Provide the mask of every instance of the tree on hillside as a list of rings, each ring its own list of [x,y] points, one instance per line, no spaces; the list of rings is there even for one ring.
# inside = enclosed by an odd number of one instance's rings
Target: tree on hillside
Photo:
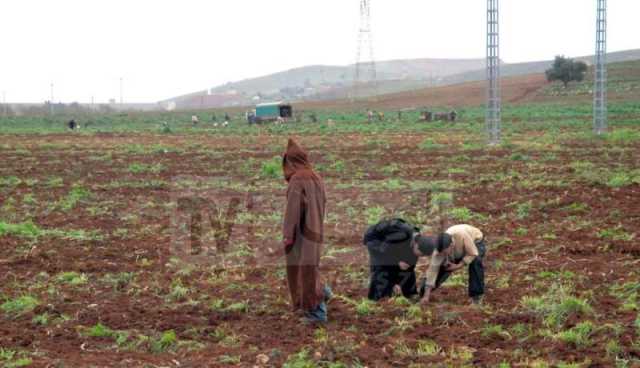
[[[587,64],[581,61],[576,61],[570,58],[566,58],[563,56],[556,56],[553,66],[546,71],[547,80],[551,82],[559,80],[563,82],[565,88],[567,88],[569,82],[574,81],[578,82],[583,81],[587,70]]]

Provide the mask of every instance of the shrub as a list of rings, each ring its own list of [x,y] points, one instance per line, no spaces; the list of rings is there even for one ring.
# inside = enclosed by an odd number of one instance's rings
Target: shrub
[[[429,150],[438,149],[444,147],[444,145],[439,144],[434,141],[433,139],[429,138],[427,138],[419,144],[419,148],[423,150]]]
[[[89,281],[88,280],[87,276],[84,274],[79,274],[75,272],[66,272],[59,274],[57,277],[57,281],[71,285],[76,286],[85,284]]]
[[[295,354],[290,355],[285,363],[284,362],[283,368],[314,368],[317,366],[313,359],[311,358],[308,349],[303,349],[303,350]]]
[[[110,337],[114,335],[114,331],[100,323],[99,323],[94,326],[88,329],[86,333],[87,336],[92,337],[102,338],[106,337]]]
[[[190,291],[189,288],[183,285],[181,280],[177,279],[172,282],[171,289],[169,296],[169,299],[174,301],[178,301],[182,300],[188,295]]]
[[[470,222],[471,218],[472,220],[474,216],[472,212],[472,211],[465,207],[461,207],[457,208],[449,209],[449,213],[452,218],[458,220],[462,222]]]
[[[554,284],[549,289],[547,293],[539,297],[532,297],[526,296],[521,300],[521,304],[528,310],[541,316],[544,320],[545,325],[555,328],[561,327],[569,317],[579,315],[586,315],[591,314],[593,310],[586,300],[570,295],[567,287],[559,284]]]
[[[453,208],[448,211],[450,216],[454,219],[466,223],[471,222],[471,220],[484,220],[485,216],[475,213],[469,209],[465,207],[459,207],[457,208]]]
[[[239,356],[221,355],[218,359],[219,362],[226,365],[239,365],[241,362],[241,357]]]
[[[425,357],[437,355],[441,353],[442,349],[435,341],[431,340],[420,340],[417,345],[416,354],[419,357]]]
[[[368,207],[365,211],[365,215],[367,223],[371,225],[376,223],[380,221],[382,219],[385,212],[386,211],[384,207],[378,206],[374,206],[376,207]]]
[[[17,224],[6,223],[0,221],[0,236],[9,235],[20,237],[34,238],[39,236],[43,234],[43,230],[42,230],[36,225],[31,222],[25,222]]]
[[[367,299],[362,299],[357,303],[355,307],[356,311],[357,314],[362,316],[367,315],[373,314],[376,310],[377,312],[377,307],[375,303]]]
[[[530,157],[521,153],[517,152],[515,153],[513,153],[509,158],[510,160],[515,161],[526,161],[530,160]]]
[[[3,187],[14,187],[20,185],[22,182],[22,180],[15,176],[9,176],[7,177],[0,177],[0,186]]]
[[[515,230],[515,234],[519,236],[524,236],[528,234],[528,229],[521,227],[520,227]]]
[[[338,172],[343,172],[345,168],[345,165],[343,161],[341,160],[336,160],[331,166],[332,169]]]
[[[134,280],[135,274],[131,272],[123,272],[115,274],[108,274],[103,277],[102,281],[113,286],[114,290],[122,290]]]
[[[60,208],[64,211],[68,211],[72,209],[76,206],[79,201],[89,198],[92,194],[88,190],[79,186],[74,186],[64,199],[61,200],[60,204]]]
[[[605,350],[608,357],[616,357],[622,352],[622,348],[619,343],[615,340],[609,340],[606,345]]]
[[[442,208],[442,207],[447,205],[453,202],[453,194],[448,192],[439,192],[434,194],[433,194],[431,198],[431,205],[434,207]]]
[[[404,186],[400,179],[392,178],[386,180],[383,184],[384,189],[393,191],[396,190],[402,189]]]
[[[249,305],[248,302],[237,302],[239,303],[234,303],[225,308],[225,311],[232,312],[243,313],[247,313],[249,309]]]
[[[49,322],[49,318],[50,318],[49,314],[45,312],[45,313],[33,317],[32,322],[33,324],[38,325],[44,326],[48,324]]]
[[[618,129],[606,134],[604,139],[617,143],[631,143],[635,142],[640,141],[640,132],[636,130],[628,129]]]
[[[499,338],[505,340],[511,339],[511,335],[506,331],[505,331],[501,325],[486,325],[482,330],[482,337],[489,338]]]
[[[164,170],[164,166],[160,163],[148,165],[149,164],[137,163],[133,163],[128,166],[128,171],[135,174],[144,173],[158,173]]]
[[[614,188],[618,188],[623,187],[629,185],[633,183],[633,177],[628,174],[629,173],[623,172],[618,172],[611,175],[606,183],[607,186]]]
[[[40,303],[37,299],[31,296],[25,295],[15,299],[7,301],[0,306],[0,310],[1,309],[7,314],[15,316],[19,316],[29,312],[36,308]]]
[[[626,232],[622,226],[618,226],[618,227],[606,229],[603,229],[598,232],[598,237],[609,240],[618,241],[631,241],[634,237],[633,235]]]
[[[533,206],[531,201],[526,202],[518,204],[516,208],[516,214],[518,219],[524,219],[528,217]]]
[[[262,163],[261,170],[261,176],[268,178],[279,178],[282,174],[282,158],[277,156],[270,160]]]
[[[595,329],[592,323],[588,321],[580,323],[571,329],[557,333],[556,338],[568,344],[572,345],[576,347],[585,347],[591,345],[590,337],[594,330]]]
[[[170,330],[162,333],[159,339],[153,340],[151,344],[151,350],[157,353],[164,352],[174,347],[177,343],[177,336],[174,330]]]

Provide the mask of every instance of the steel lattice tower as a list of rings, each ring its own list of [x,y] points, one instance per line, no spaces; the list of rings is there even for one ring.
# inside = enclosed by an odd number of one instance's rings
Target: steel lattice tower
[[[607,62],[606,58],[607,50],[607,37],[606,33],[607,27],[607,0],[597,0],[596,47],[594,69],[594,132],[599,135],[607,131]]]
[[[361,97],[361,87],[367,83],[372,83],[374,90],[374,94],[377,94],[377,77],[376,64],[374,56],[374,52],[373,39],[371,27],[371,0],[360,0],[360,24],[357,49],[353,91],[355,97]],[[363,59],[363,52],[368,52],[368,57]]]
[[[487,83],[487,94],[486,127],[490,144],[496,144],[500,142],[501,119],[501,98],[500,75],[500,60],[499,45],[500,41],[499,32],[499,0],[487,0]]]

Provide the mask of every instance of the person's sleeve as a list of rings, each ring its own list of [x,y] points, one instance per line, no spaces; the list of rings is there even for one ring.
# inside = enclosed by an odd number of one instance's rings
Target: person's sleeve
[[[465,254],[464,259],[463,257],[463,262],[467,265],[471,264],[476,258],[480,254],[472,238],[467,234],[462,234],[461,237],[463,243]]]
[[[431,258],[428,269],[426,275],[426,283],[428,287],[434,288],[436,283],[437,277],[441,267],[445,260],[445,256],[435,253],[434,253]]]
[[[287,202],[285,212],[283,227],[283,238],[290,241],[295,241],[296,230],[299,226],[302,212],[303,190],[301,183],[294,179],[289,184],[289,188],[287,194]]]

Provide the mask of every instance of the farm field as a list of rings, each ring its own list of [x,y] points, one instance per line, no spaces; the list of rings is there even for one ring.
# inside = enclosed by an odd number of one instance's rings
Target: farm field
[[[484,145],[481,108],[467,108],[456,125],[415,123],[410,113],[403,122],[362,123],[363,115],[322,112],[321,123],[269,127],[191,128],[177,115],[123,115],[96,117],[93,125],[77,133],[63,132],[62,119],[13,118],[0,136],[0,367],[202,367],[217,366],[356,367],[415,366],[543,367],[640,366],[640,113],[636,102],[611,105],[612,132],[600,138],[590,134],[589,105],[525,105],[505,107],[504,144],[490,148]],[[367,302],[368,258],[361,237],[368,225],[386,216],[400,216],[420,226],[426,233],[438,231],[441,223],[474,223],[488,235],[487,294],[483,306],[470,306],[466,296],[466,271],[456,275],[435,293],[427,309],[400,297],[377,304]],[[320,327],[302,326],[290,309],[280,249],[280,227],[286,190],[279,159],[290,136],[306,148],[327,185],[328,205],[322,273],[336,295],[329,303],[329,324]],[[198,199],[208,200],[200,238],[191,237]],[[158,121],[172,119],[171,128],[161,133]],[[323,122],[329,118],[337,121],[333,127]]]

